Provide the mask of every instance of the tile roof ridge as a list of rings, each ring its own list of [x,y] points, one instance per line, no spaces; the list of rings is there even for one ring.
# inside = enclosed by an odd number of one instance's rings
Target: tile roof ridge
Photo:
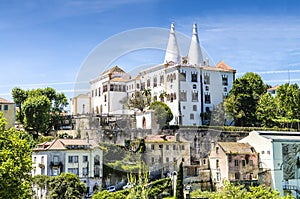
[[[57,136],[46,149],[50,149],[55,143],[59,138]]]

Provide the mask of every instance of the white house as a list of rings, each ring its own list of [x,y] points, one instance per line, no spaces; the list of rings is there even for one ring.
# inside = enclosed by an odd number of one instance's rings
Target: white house
[[[232,86],[235,76],[236,71],[221,61],[215,66],[211,66],[209,62],[204,60],[198,36],[197,25],[194,23],[192,37],[188,55],[183,58],[180,54],[180,50],[177,41],[174,24],[172,24],[164,61],[163,63],[141,71],[137,77],[133,78],[123,70],[116,66],[103,73],[98,77],[90,81],[91,104],[93,113],[102,114],[110,113],[118,110],[125,109],[124,104],[124,100],[130,98],[135,91],[142,91],[149,88],[151,92],[152,101],[161,101],[166,103],[171,109],[174,117],[170,124],[173,125],[202,125],[205,119],[202,113],[213,111],[213,107],[221,103],[228,93]]]
[[[45,142],[37,145],[37,148],[33,149],[32,158],[33,162],[33,166],[32,175],[34,176],[40,174],[51,176],[56,176],[63,172],[68,172],[76,174],[80,179],[80,180],[86,184],[89,193],[93,192],[93,188],[96,186],[102,186],[103,168],[103,151],[99,147],[99,146],[94,140],[90,140],[88,139],[56,139],[50,142]],[[45,198],[45,190],[41,190],[37,189],[39,190],[35,190],[38,198]]]
[[[83,114],[87,114],[91,112],[91,104],[90,100],[91,100],[90,96],[87,94],[81,94],[77,96],[70,99],[70,109],[71,115]]]
[[[273,189],[277,189],[283,196],[284,192],[284,189],[292,189],[293,194],[296,195],[296,193],[293,189],[298,188],[299,190],[300,182],[299,178],[300,176],[300,132],[288,132],[266,131],[251,131],[248,136],[240,140],[239,142],[248,143],[253,146],[258,153],[260,153],[259,157],[260,157],[259,161],[260,169],[269,170],[271,174],[271,185]],[[292,185],[294,186],[286,186],[286,184]]]

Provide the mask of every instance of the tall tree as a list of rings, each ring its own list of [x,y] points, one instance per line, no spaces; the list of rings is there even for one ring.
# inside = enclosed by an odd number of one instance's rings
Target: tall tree
[[[25,132],[16,131],[16,129],[4,130],[5,122],[2,117],[2,113],[0,111],[0,192],[1,198],[22,199],[29,198],[31,197],[30,174],[32,167],[31,154],[31,150],[30,141],[26,139],[30,136],[24,136]]]
[[[240,78],[238,78],[234,81],[233,86],[230,92],[228,97],[225,102],[225,108],[228,113],[233,117],[236,126],[253,126],[257,124],[257,119],[255,114],[257,105],[260,97],[265,91],[265,86],[261,78],[258,74],[250,72],[252,73],[247,73]]]
[[[269,93],[266,93],[262,95],[258,103],[256,112],[257,118],[261,123],[262,126],[265,127],[272,127],[277,124],[274,121],[275,117],[276,119],[277,111],[277,106],[275,102],[275,98]]]
[[[28,101],[32,101],[33,98],[37,98],[41,99],[40,96],[43,96],[47,98],[47,104],[49,100],[50,106],[50,110],[46,110],[49,112],[47,112],[49,119],[44,121],[43,124],[49,123],[46,131],[52,129],[50,128],[54,127],[54,129],[58,129],[60,125],[61,120],[63,119],[63,115],[64,109],[65,108],[67,107],[68,103],[66,96],[62,93],[58,93],[52,88],[48,87],[44,88],[40,88],[26,91],[16,87],[12,91],[12,93],[14,101],[17,105],[21,111],[17,114],[20,115],[19,120],[22,124],[25,124],[25,118],[26,116],[24,111],[23,110],[25,102],[26,102],[28,106]],[[34,124],[29,124],[28,121],[31,118],[27,118],[26,121],[27,121],[26,125],[29,126],[34,126]],[[32,110],[35,106],[36,111],[38,109],[35,105],[31,107]],[[44,128],[39,130],[41,131],[41,132],[46,130]],[[43,103],[41,102],[37,103],[35,103],[40,105]],[[40,112],[45,109],[39,109],[41,111]],[[27,99],[31,98],[31,100]]]
[[[86,187],[84,183],[80,181],[80,179],[75,174],[71,173],[61,173],[59,176],[55,176],[50,178],[48,186],[49,192],[49,197],[55,199],[79,199],[83,197],[86,191]]]
[[[292,126],[293,121],[299,122],[300,118],[300,90],[297,84],[289,84],[288,83],[281,85],[277,90],[276,96],[275,98],[278,105],[279,117],[282,118],[277,121],[281,120],[291,124]]]
[[[176,189],[176,199],[182,199],[184,198],[183,187],[184,189],[183,184],[183,162],[181,162],[179,166],[178,172],[177,174]]]
[[[19,111],[17,113],[17,120],[21,123],[23,123],[24,115],[23,117],[22,106],[23,102],[25,101],[28,95],[27,92],[18,87],[16,87],[12,89],[12,96],[14,101],[16,105],[19,109]]]
[[[37,135],[40,131],[41,133],[45,133],[49,130],[50,110],[50,102],[49,100],[46,96],[43,95],[34,97],[32,96],[27,98],[24,103],[23,107],[24,121],[24,126],[26,130],[32,131],[36,133]]]
[[[150,109],[154,110],[155,117],[156,121],[160,126],[160,128],[164,127],[164,126],[169,124],[169,122],[173,119],[173,115],[171,110],[169,106],[162,102],[152,102],[149,108]]]

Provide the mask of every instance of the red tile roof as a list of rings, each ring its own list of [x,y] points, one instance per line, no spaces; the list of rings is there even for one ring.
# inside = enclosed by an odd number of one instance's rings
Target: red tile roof
[[[34,151],[53,150],[66,150],[73,146],[77,146],[76,150],[77,149],[81,149],[77,147],[80,146],[90,146],[91,148],[95,148],[99,146],[94,140],[89,140],[89,144],[86,139],[56,139],[51,142],[46,142],[39,144],[38,144],[37,148],[33,149]],[[74,149],[76,148],[71,148]]]
[[[14,102],[12,102],[6,99],[0,97],[0,103],[10,104],[14,104]]]
[[[223,149],[226,154],[252,154],[256,152],[252,146],[248,143],[244,143],[230,142],[218,142],[219,146]]]
[[[217,67],[209,66],[203,66],[202,68],[206,70],[222,71],[229,72],[235,72],[237,71],[226,64],[222,61],[221,61],[215,66]]]
[[[104,75],[110,73],[115,73],[113,72],[120,73],[125,73],[125,71],[119,67],[117,66],[115,66],[103,72],[101,75]]]
[[[267,89],[268,91],[271,90],[277,90],[279,87],[279,85],[277,85],[273,87]]]

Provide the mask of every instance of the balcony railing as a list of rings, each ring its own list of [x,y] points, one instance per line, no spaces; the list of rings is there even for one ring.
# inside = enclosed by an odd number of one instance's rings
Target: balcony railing
[[[297,192],[299,195],[300,191],[300,187],[299,187],[295,185],[283,185],[283,190],[293,190]]]
[[[63,165],[61,161],[51,161],[50,163],[50,167],[56,167],[54,166],[58,167],[61,167]]]

